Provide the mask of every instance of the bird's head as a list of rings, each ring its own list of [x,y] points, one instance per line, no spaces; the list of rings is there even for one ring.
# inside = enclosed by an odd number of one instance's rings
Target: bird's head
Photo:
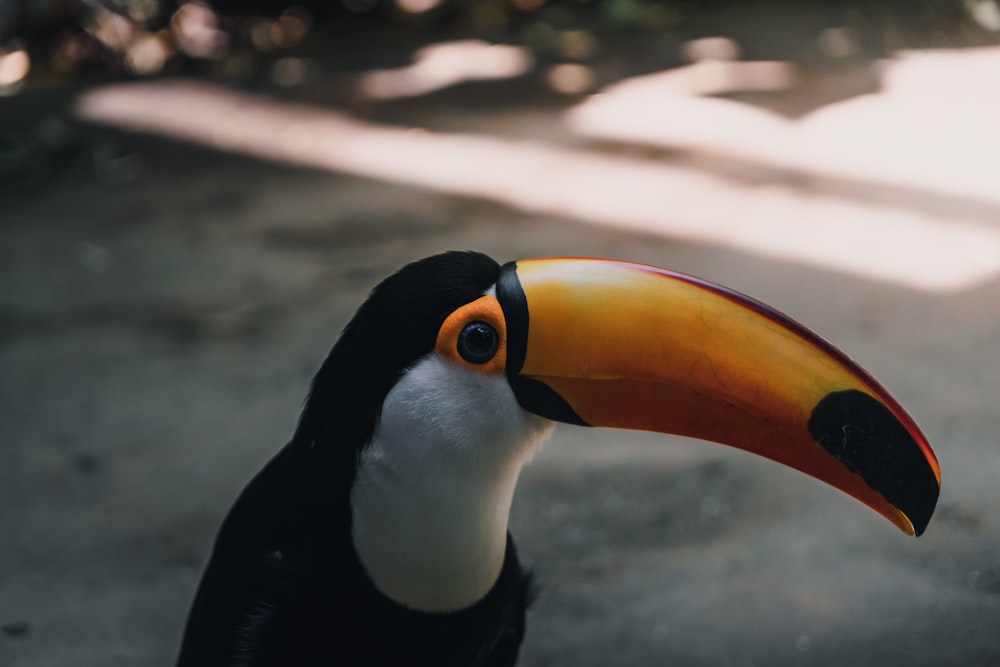
[[[411,264],[379,285],[354,317],[318,375],[299,430],[313,439],[346,438],[363,471],[368,449],[381,474],[380,494],[388,483],[407,488],[412,477],[446,497],[464,484],[483,485],[494,479],[513,480],[551,422],[645,430],[693,437],[738,447],[795,468],[828,483],[863,502],[910,535],[923,532],[939,494],[940,470],[929,444],[908,414],[868,373],[814,333],[768,306],[724,287],[665,269],[611,260],[569,258],[524,260],[500,265],[478,253],[446,253]]]

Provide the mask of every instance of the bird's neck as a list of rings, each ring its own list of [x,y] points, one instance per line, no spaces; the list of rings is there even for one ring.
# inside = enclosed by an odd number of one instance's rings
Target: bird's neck
[[[500,575],[506,549],[508,518],[520,466],[513,466],[502,474],[494,473],[489,479],[469,480],[440,475],[414,475],[412,470],[398,470],[392,460],[368,455],[363,460],[352,491],[352,530],[355,548],[366,571],[382,593],[405,606],[427,612],[447,612],[465,608],[484,598]]]
[[[379,426],[361,454],[351,494],[353,544],[363,566],[381,593],[408,607],[429,612],[446,612],[467,608],[487,595],[500,575],[506,550],[509,513],[519,473],[551,429],[553,423],[523,411],[516,403],[505,377],[468,374],[432,354],[410,369],[386,397]]]

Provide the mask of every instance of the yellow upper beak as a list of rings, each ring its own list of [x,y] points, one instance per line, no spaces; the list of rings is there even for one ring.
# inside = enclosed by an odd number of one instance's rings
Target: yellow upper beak
[[[720,286],[693,277],[650,266],[595,259],[535,259],[504,265],[496,290],[507,325],[506,371],[524,408],[554,419],[590,425],[657,431],[705,439],[745,449],[810,474],[859,499],[909,534],[921,534],[932,515],[940,489],[940,469],[929,443],[898,403],[867,373],[837,349],[801,325],[761,303]]]

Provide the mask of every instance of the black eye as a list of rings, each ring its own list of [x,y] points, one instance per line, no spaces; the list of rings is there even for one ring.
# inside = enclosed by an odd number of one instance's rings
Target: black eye
[[[465,326],[459,335],[457,345],[459,354],[468,362],[476,364],[482,364],[488,362],[497,352],[499,341],[498,334],[494,328],[484,322],[474,322]]]

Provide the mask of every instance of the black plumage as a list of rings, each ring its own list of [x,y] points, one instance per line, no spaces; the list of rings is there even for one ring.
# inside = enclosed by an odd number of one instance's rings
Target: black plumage
[[[530,576],[521,566],[509,535],[502,573],[490,593],[472,607],[453,613],[426,613],[405,608],[378,592],[354,553],[351,537],[350,493],[359,455],[375,431],[383,398],[407,368],[434,348],[436,331],[450,312],[480,296],[497,278],[499,267],[492,259],[478,253],[448,253],[410,264],[375,288],[341,336],[317,374],[298,427],[292,439],[247,486],[224,521],[189,616],[178,666],[418,665],[497,666],[515,663],[524,630],[524,615],[531,596]]]

